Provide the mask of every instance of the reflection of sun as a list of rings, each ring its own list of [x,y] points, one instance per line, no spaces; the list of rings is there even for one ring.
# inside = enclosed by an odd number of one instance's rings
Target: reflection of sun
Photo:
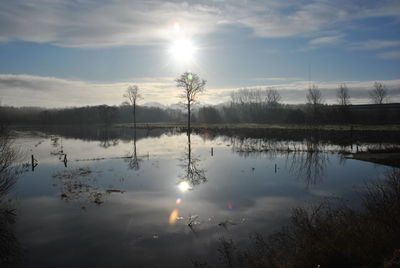
[[[193,43],[188,39],[176,39],[172,44],[169,51],[171,55],[176,61],[183,62],[188,62],[193,60],[196,49]]]
[[[181,192],[185,192],[189,190],[191,188],[188,182],[184,181],[183,181],[179,183],[178,186],[178,187]]]
[[[174,32],[176,33],[180,32],[180,24],[179,23],[175,23],[174,26]]]

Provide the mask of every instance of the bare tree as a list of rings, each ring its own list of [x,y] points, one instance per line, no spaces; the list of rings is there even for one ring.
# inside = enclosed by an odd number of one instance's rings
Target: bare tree
[[[263,98],[262,96],[264,92],[260,89],[250,89],[245,88],[235,91],[231,92],[231,95],[232,103],[237,104],[259,104],[261,103]]]
[[[185,72],[177,79],[175,81],[178,88],[182,88],[184,92],[180,97],[184,99],[185,99],[186,103],[185,106],[187,109],[188,115],[187,128],[187,132],[189,136],[190,134],[190,124],[191,110],[191,106],[197,99],[197,95],[205,90],[206,80],[200,79],[198,75],[193,73]]]
[[[350,105],[351,104],[350,99],[349,90],[346,84],[341,84],[338,89],[337,92],[337,97],[339,105],[344,106]]]
[[[307,103],[313,105],[313,106],[320,105],[323,103],[323,99],[322,94],[318,87],[315,85],[311,85],[313,86],[309,88],[306,96],[307,100]]]
[[[371,99],[374,104],[382,104],[388,100],[388,93],[386,87],[381,83],[375,82],[374,84],[374,88],[370,91],[370,95],[369,93]]]
[[[310,107],[311,106],[313,120],[316,121],[317,117],[319,116],[320,108],[320,107],[323,103],[323,99],[322,94],[318,87],[316,85],[312,85],[308,90],[306,95],[307,103]]]
[[[272,88],[268,88],[270,89],[266,90],[266,101],[268,106],[277,106],[279,103],[281,99],[281,96],[277,90]]]
[[[132,105],[133,109],[134,127],[136,130],[136,104],[137,102],[141,97],[140,91],[138,86],[136,85],[131,85],[126,89],[126,93],[122,96],[127,99],[129,104]]]

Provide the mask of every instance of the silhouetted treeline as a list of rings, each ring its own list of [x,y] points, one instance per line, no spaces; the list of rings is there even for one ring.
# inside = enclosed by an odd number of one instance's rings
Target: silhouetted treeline
[[[343,106],[337,105],[320,105],[316,108],[309,105],[289,105],[277,104],[272,106],[265,103],[244,103],[240,104],[232,103],[228,106],[216,108],[212,106],[200,108],[194,116],[193,121],[201,123],[279,123],[302,124],[396,124],[400,123],[400,104],[396,103],[384,104],[352,105]]]
[[[400,103],[356,105],[320,105],[316,106],[304,105],[288,105],[276,103],[270,105],[266,102],[251,103],[232,103],[225,106],[208,106],[197,109],[192,113],[192,121],[199,123],[247,123],[312,124],[400,124]],[[23,124],[100,124],[131,123],[133,119],[132,106],[113,106],[101,105],[96,106],[56,109],[48,109],[32,107],[23,107],[19,108],[6,106],[0,107],[0,123]],[[186,122],[185,112],[178,109],[163,109],[154,107],[138,106],[136,112],[137,123],[168,122]]]
[[[101,105],[99,106],[92,106],[56,109],[48,109],[32,107],[20,107],[22,108],[4,106],[0,108],[0,123],[25,124],[100,124],[123,123],[129,123],[133,121],[132,111],[132,107],[123,105],[124,106],[113,106]],[[175,122],[184,120],[184,115],[180,110],[168,109],[162,109],[154,107],[138,106],[136,112],[137,122]]]

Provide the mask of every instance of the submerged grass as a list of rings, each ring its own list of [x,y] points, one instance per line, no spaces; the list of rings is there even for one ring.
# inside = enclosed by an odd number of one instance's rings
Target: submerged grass
[[[265,238],[259,234],[254,235],[251,239],[252,248],[241,252],[230,242],[228,250],[226,242],[221,243],[220,252],[222,265],[226,267],[271,267],[275,268],[330,267],[380,267],[389,268],[400,267],[400,169],[394,169],[385,175],[384,181],[367,186],[366,192],[362,194],[362,207],[358,209],[352,208],[342,202],[325,201],[310,208],[297,208],[293,209],[290,223],[279,231]],[[214,267],[208,263],[194,262],[195,267]]]

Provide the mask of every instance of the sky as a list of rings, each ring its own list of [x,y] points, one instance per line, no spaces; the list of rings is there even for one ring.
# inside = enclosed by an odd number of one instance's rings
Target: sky
[[[241,0],[162,1],[158,0],[138,1],[118,0],[1,0],[0,5],[0,100],[2,105],[56,107],[68,107],[104,104],[119,105],[124,101],[122,96],[128,85],[138,84],[144,98],[138,104],[159,103],[165,105],[178,104],[180,91],[174,80],[187,71],[194,72],[207,81],[206,90],[198,99],[202,105],[223,103],[230,100],[230,91],[242,88],[275,88],[281,93],[283,103],[305,103],[306,90],[312,83],[320,88],[326,103],[336,103],[335,93],[339,84],[346,83],[349,89],[352,103],[369,103],[369,93],[375,81],[383,83],[389,92],[391,102],[400,102],[400,0]]]

